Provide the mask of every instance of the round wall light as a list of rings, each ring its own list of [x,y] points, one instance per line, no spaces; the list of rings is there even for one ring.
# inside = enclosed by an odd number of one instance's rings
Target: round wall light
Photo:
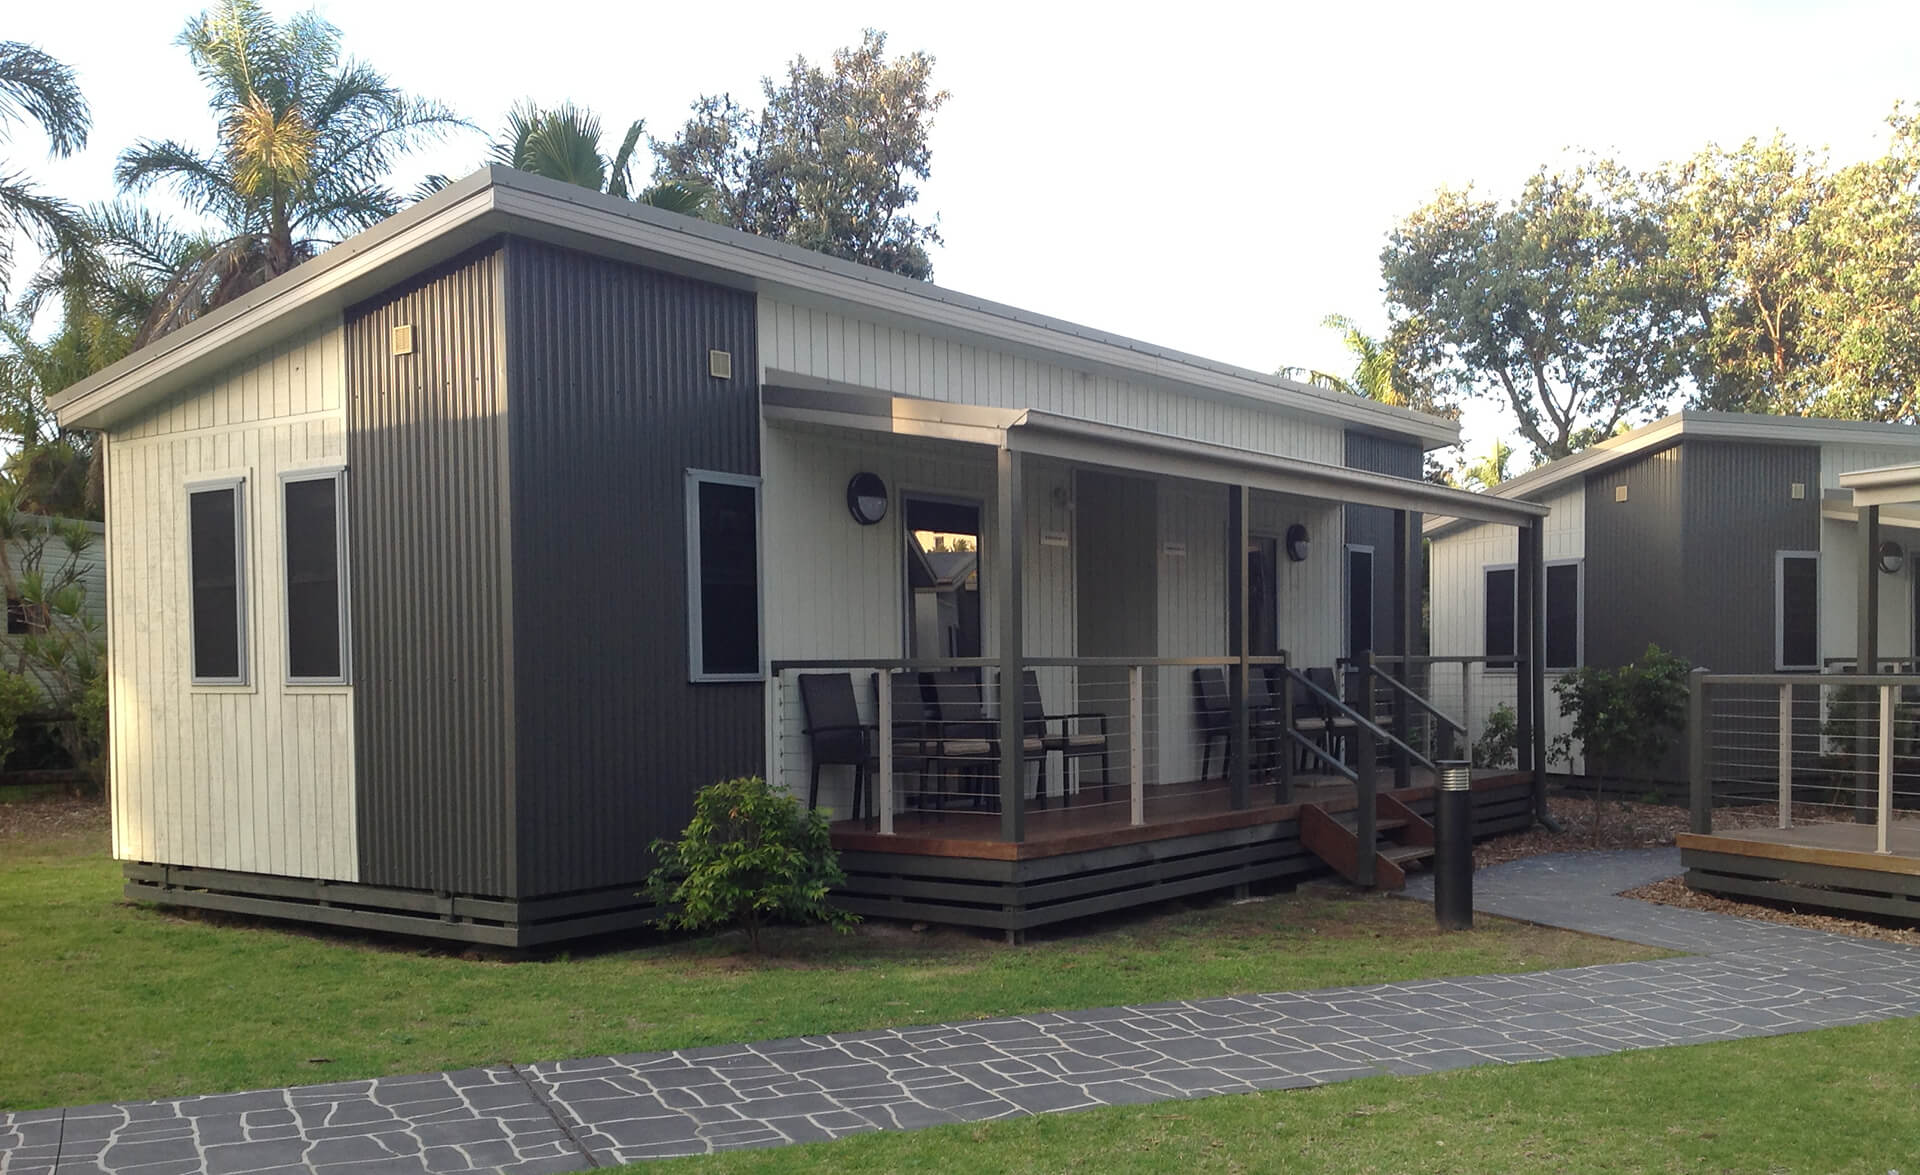
[[[846,499],[849,512],[857,523],[864,526],[876,525],[885,518],[888,506],[888,497],[886,485],[878,475],[871,472],[859,472],[852,477],[847,486]]]
[[[1903,547],[1897,542],[1890,539],[1880,542],[1877,552],[1877,560],[1879,568],[1883,573],[1897,574],[1904,566],[1905,554]]]
[[[1310,549],[1310,538],[1306,525],[1299,523],[1289,525],[1285,535],[1285,547],[1288,558],[1294,562],[1303,562],[1307,560]]]

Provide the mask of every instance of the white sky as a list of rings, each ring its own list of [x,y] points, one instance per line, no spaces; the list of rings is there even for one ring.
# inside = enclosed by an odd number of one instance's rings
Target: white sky
[[[1334,311],[1383,327],[1377,258],[1391,224],[1446,184],[1511,194],[1529,171],[1571,146],[1596,148],[1639,167],[1779,129],[1846,160],[1879,150],[1883,118],[1898,97],[1920,98],[1920,2],[1648,2],[1465,4],[861,4],[830,0],[760,4],[407,3],[403,0],[322,0],[315,6],[345,32],[346,46],[412,92],[442,99],[491,133],[515,98],[582,102],[601,113],[611,141],[636,116],[664,138],[677,128],[697,93],[727,91],[748,99],[797,52],[822,60],[870,24],[886,29],[894,53],[923,49],[936,57],[935,81],[954,95],[933,129],[933,169],[919,211],[938,215],[947,244],[933,255],[940,285],[1264,371],[1286,363],[1346,372],[1351,364],[1322,317]],[[77,201],[110,197],[113,156],[140,136],[212,144],[204,94],[174,39],[197,0],[12,2],[0,36],[36,44],[75,67],[95,113],[90,149],[72,161],[44,162],[32,135],[19,131],[3,158]],[[400,187],[429,171],[464,174],[482,159],[485,134],[419,155]],[[1499,426],[1497,414],[1471,412],[1468,444],[1478,453]],[[281,16],[298,6],[269,0]]]

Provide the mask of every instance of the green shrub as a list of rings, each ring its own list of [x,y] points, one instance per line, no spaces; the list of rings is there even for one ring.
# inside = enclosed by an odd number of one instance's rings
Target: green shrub
[[[1570,740],[1580,746],[1595,784],[1595,832],[1597,837],[1604,778],[1600,771],[1608,768],[1643,775],[1651,772],[1674,745],[1686,726],[1690,667],[1687,661],[1651,643],[1639,659],[1616,669],[1586,666],[1568,672],[1553,685],[1562,715],[1571,719]]]
[[[29,713],[44,706],[45,702],[40,691],[32,681],[22,674],[0,669],[0,761],[12,750],[20,719]]]
[[[819,812],[803,811],[794,797],[770,786],[758,776],[724,781],[702,789],[695,798],[695,815],[678,841],[656,840],[652,847],[660,863],[648,879],[648,895],[669,911],[656,920],[656,926],[697,930],[736,925],[744,927],[753,953],[760,953],[760,929],[769,922],[825,923],[846,930],[857,918],[827,902],[828,890],[845,880],[832,847],[827,822]]]
[[[1493,768],[1506,767],[1515,763],[1515,749],[1517,734],[1517,715],[1512,706],[1502,702],[1487,717],[1481,735],[1472,748],[1472,766],[1479,768]]]

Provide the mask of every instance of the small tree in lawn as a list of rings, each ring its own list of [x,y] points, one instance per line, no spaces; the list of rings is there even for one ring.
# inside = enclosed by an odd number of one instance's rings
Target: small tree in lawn
[[[715,783],[697,793],[693,818],[678,841],[656,840],[652,847],[659,864],[648,879],[649,896],[670,911],[655,921],[660,927],[696,930],[735,925],[744,927],[753,953],[761,953],[761,928],[771,921],[827,924],[845,930],[857,919],[826,901],[829,889],[845,880],[831,845],[827,823],[818,812],[802,810],[794,797],[772,787],[756,776]]]
[[[1589,764],[1646,778],[1662,759],[1686,725],[1689,665],[1685,660],[1651,644],[1641,658],[1617,669],[1582,667],[1564,674],[1554,686],[1562,715],[1572,719],[1570,738],[1579,743]],[[1594,838],[1599,835],[1604,776],[1595,775]]]

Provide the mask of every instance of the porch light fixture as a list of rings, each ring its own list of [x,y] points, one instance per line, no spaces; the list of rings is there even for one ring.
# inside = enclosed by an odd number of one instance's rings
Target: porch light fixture
[[[1303,562],[1307,560],[1310,548],[1310,539],[1306,526],[1300,522],[1289,525],[1285,535],[1285,550],[1290,561]]]
[[[1885,540],[1880,543],[1877,550],[1877,561],[1880,571],[1887,574],[1897,574],[1904,565],[1905,553],[1901,544],[1892,540]]]
[[[857,523],[863,526],[875,525],[885,518],[888,506],[887,489],[884,482],[877,474],[863,471],[855,474],[848,483],[846,497],[849,512]]]

